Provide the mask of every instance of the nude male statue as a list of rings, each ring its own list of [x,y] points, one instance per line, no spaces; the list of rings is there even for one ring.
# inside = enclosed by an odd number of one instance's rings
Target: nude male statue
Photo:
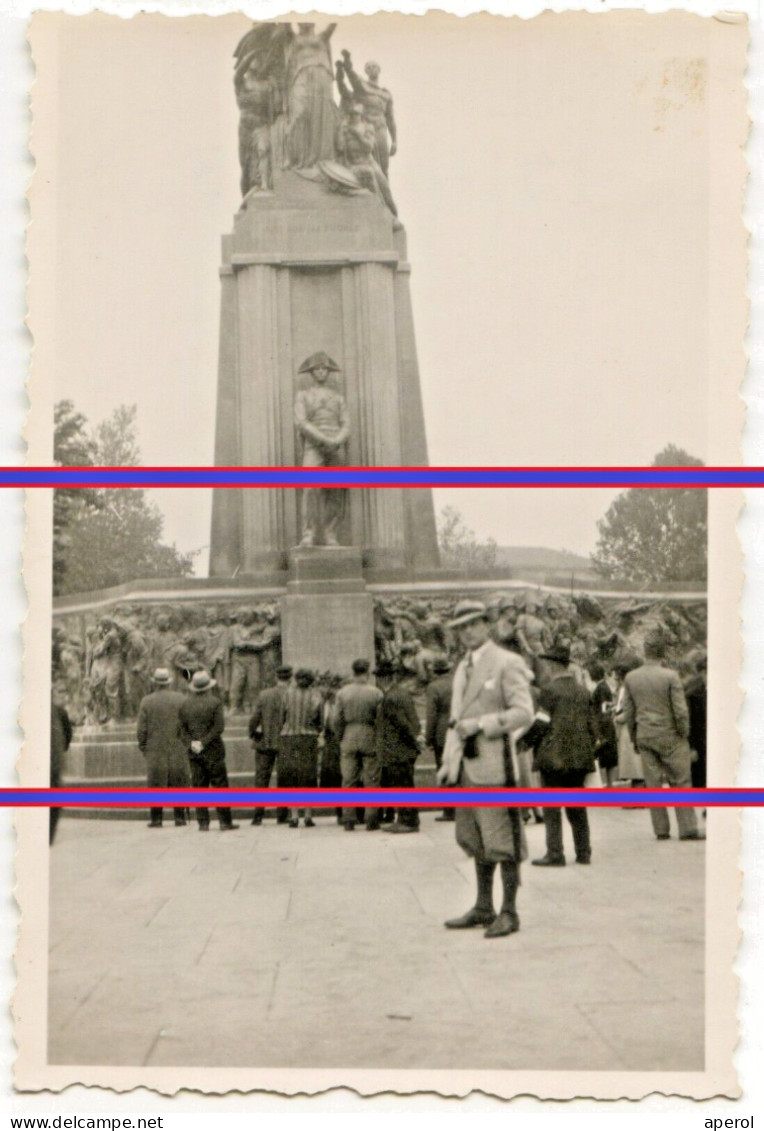
[[[373,126],[375,137],[375,158],[385,177],[389,178],[389,158],[395,155],[397,148],[397,130],[393,108],[393,99],[390,91],[379,85],[380,65],[372,60],[365,65],[365,79],[358,75],[352,64],[350,53],[344,49],[342,66],[351,86],[356,99],[362,104],[365,118]]]

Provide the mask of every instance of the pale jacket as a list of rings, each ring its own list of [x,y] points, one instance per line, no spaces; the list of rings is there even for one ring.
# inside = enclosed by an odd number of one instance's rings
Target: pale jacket
[[[451,708],[451,725],[447,735],[443,758],[450,785],[458,782],[463,759],[464,745],[454,727],[459,720],[477,719],[481,729],[475,738],[477,757],[464,760],[466,773],[471,784],[505,784],[505,742],[510,742],[530,727],[535,712],[530,688],[531,674],[524,660],[518,655],[508,652],[490,640],[478,650],[478,656],[468,676],[468,656],[460,662],[455,672]]]
[[[689,738],[689,712],[680,678],[675,671],[663,667],[656,661],[647,661],[639,668],[627,673],[624,682],[623,718],[635,745],[650,746],[652,742],[668,742]]]

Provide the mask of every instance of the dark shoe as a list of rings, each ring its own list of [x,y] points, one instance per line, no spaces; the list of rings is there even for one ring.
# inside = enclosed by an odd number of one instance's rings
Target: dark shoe
[[[566,865],[566,861],[564,856],[560,857],[551,856],[548,854],[532,861],[533,865],[544,867],[561,867]]]
[[[379,823],[370,823],[365,826],[366,831],[379,831],[381,827]]]
[[[306,828],[311,828],[315,827],[315,823],[312,818],[305,818],[304,824]]]
[[[256,817],[251,820],[251,825],[256,826],[258,826],[262,824],[262,817]]]
[[[484,938],[492,938],[503,937],[519,931],[520,927],[519,919],[517,915],[512,913],[502,911],[484,933]]]
[[[683,834],[679,836],[679,841],[702,841],[706,840],[706,834],[700,830],[696,830],[691,832]]]
[[[661,841],[666,841],[671,839],[671,833],[663,833],[661,834],[656,834],[656,840]]]
[[[414,826],[399,824],[393,824],[382,830],[392,834],[396,834],[419,833],[419,826]]]
[[[174,823],[175,827],[187,827],[188,822],[185,820],[175,820]]]
[[[437,822],[451,822],[455,821],[455,816],[451,814],[443,814],[436,817],[435,820]]]
[[[199,827],[199,831],[206,832],[210,830],[210,828],[209,824],[199,824],[198,829]]]
[[[444,926],[449,929],[466,929],[478,926],[482,926],[486,927],[490,925],[494,922],[496,915],[493,910],[486,910],[474,907],[461,917],[445,921]]]
[[[151,822],[147,824],[147,828],[156,829],[161,829],[164,825],[160,822]]]
[[[346,822],[344,825],[345,831],[354,831],[355,829],[355,823],[353,822]]]
[[[295,829],[299,827],[299,819],[293,819],[288,822],[289,829]]]
[[[576,863],[583,865],[591,865],[591,857],[583,855],[576,855]]]
[[[223,825],[220,826],[220,832],[233,831],[238,830],[240,826],[234,823]]]

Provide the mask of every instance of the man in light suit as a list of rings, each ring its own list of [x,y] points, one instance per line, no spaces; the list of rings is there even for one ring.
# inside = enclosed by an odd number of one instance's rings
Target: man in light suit
[[[530,688],[531,672],[522,658],[504,650],[492,641],[486,607],[477,600],[460,601],[448,628],[457,629],[465,655],[455,672],[450,723],[438,779],[442,783],[477,788],[515,784],[510,749],[513,734],[526,730],[532,723],[534,711]],[[521,823],[518,808],[493,807],[456,809],[456,841],[475,861],[477,881],[477,902],[463,917],[447,921],[445,926],[453,930],[485,925],[487,939],[505,936],[519,930],[516,902],[520,861],[525,855]],[[499,915],[494,912],[493,881],[496,864],[502,865],[503,901]]]
[[[678,673],[662,666],[665,650],[662,636],[657,633],[646,636],[644,644],[645,664],[627,674],[624,681],[623,718],[643,763],[645,784],[648,789],[660,789],[664,778],[671,788],[691,788],[691,755],[689,743],[689,713],[683,688]],[[705,834],[698,828],[695,810],[689,806],[675,809],[680,841],[705,840]],[[656,839],[663,841],[670,839],[670,823],[667,809],[663,807],[649,809]]]

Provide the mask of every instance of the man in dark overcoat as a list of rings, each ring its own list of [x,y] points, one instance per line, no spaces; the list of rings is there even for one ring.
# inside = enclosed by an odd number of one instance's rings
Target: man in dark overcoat
[[[387,787],[394,788],[413,789],[415,784],[414,771],[416,759],[420,753],[422,740],[421,727],[412,696],[401,681],[405,673],[401,668],[387,661],[381,661],[375,672],[378,686],[383,693],[377,711],[375,729],[375,742],[379,764]],[[393,833],[413,833],[419,831],[419,810],[413,806],[397,807],[395,821],[384,830]]]
[[[594,758],[597,736],[591,697],[569,669],[571,648],[562,642],[538,658],[545,664],[547,679],[539,694],[538,701],[539,712],[549,716],[549,724],[536,749],[536,766],[541,773],[542,787],[565,789],[582,788],[587,774],[595,770]],[[566,862],[563,845],[561,808],[543,808],[546,837],[546,854],[531,862],[538,866],[564,866]],[[583,807],[566,807],[565,811],[572,830],[577,864],[589,864],[591,860],[591,844],[587,809]]]
[[[216,683],[206,671],[198,671],[193,676],[189,685],[190,694],[185,696],[180,711],[181,733],[188,752],[193,788],[228,788],[224,741],[222,737],[225,725],[225,718],[222,700],[215,692]],[[231,831],[240,827],[232,822],[230,807],[217,807],[217,813],[221,831]],[[197,807],[196,814],[200,831],[208,831],[210,826],[209,808]]]
[[[277,685],[260,690],[249,724],[249,735],[254,747],[255,757],[255,787],[261,789],[269,788],[272,776],[278,760],[280,735],[285,719],[285,708],[286,694],[291,682],[293,671],[291,666],[285,665],[276,669]],[[264,807],[255,807],[252,820],[252,825],[261,825],[264,814]],[[277,812],[277,818],[281,824],[286,821],[286,809],[282,807]]]
[[[441,767],[446,739],[449,727],[453,685],[453,675],[448,657],[444,655],[436,655],[432,663],[433,678],[426,688],[425,697],[426,707],[425,744],[433,750],[437,771]],[[442,815],[434,819],[437,821],[455,821],[455,810],[452,806],[443,809]]]
[[[146,760],[147,784],[148,788],[187,788],[191,782],[187,748],[181,734],[180,711],[186,697],[182,692],[172,689],[173,677],[168,668],[157,668],[152,677],[154,690],[142,698],[138,707],[137,734],[138,746]],[[161,828],[163,819],[162,806],[150,808],[149,828]],[[185,808],[177,806],[174,810],[174,822],[177,827],[186,826]]]

